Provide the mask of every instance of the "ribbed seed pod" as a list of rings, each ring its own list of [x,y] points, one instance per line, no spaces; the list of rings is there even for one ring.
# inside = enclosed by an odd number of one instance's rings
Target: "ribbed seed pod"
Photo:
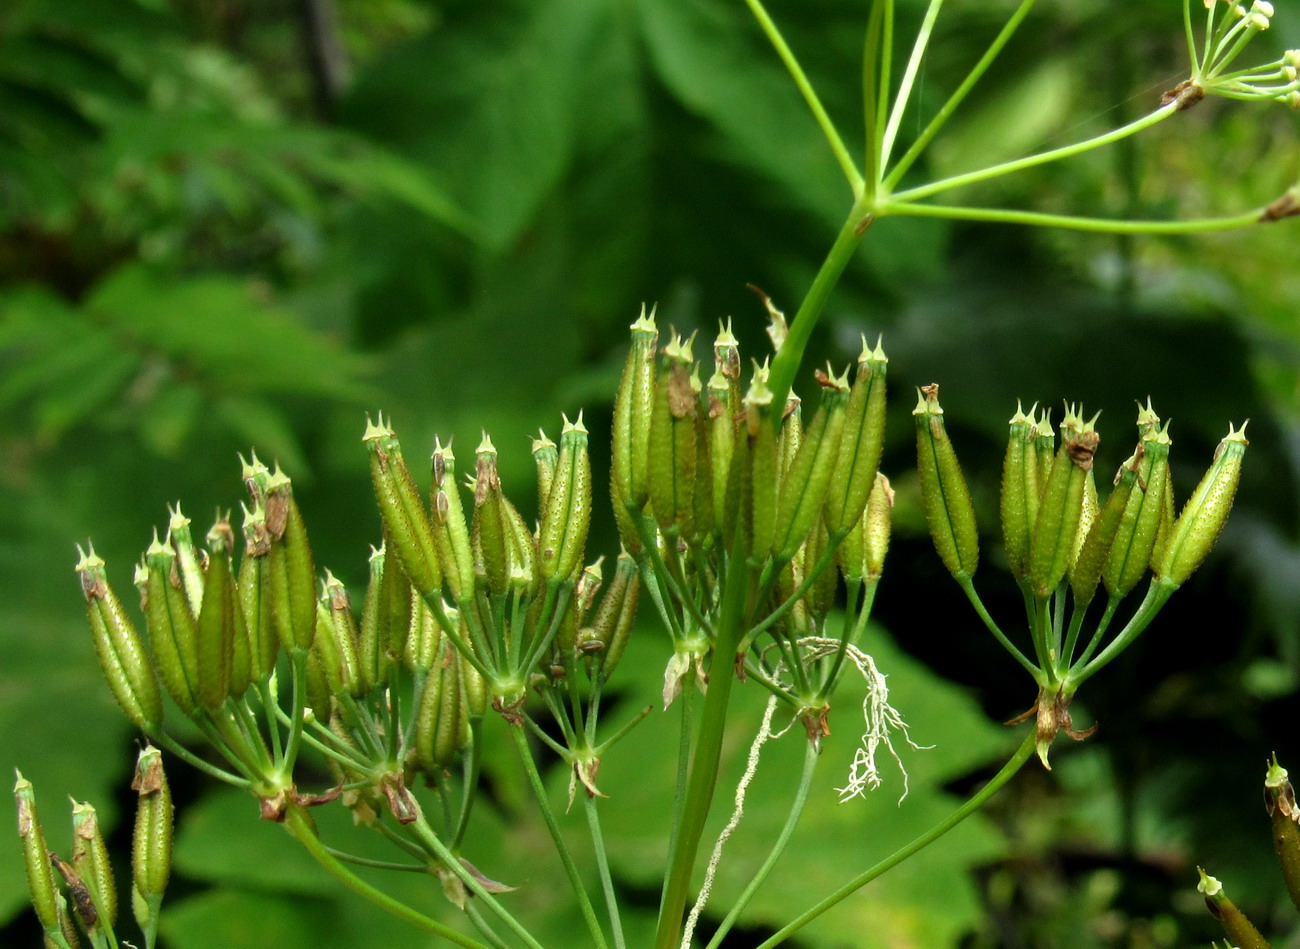
[[[834,605],[835,594],[837,585],[837,576],[833,561],[815,579],[812,586],[804,598],[810,613],[819,629]],[[802,572],[805,577],[811,576],[829,546],[829,534],[824,524],[819,521],[812,526],[805,544],[800,549],[798,556],[802,563]]]
[[[864,577],[868,580],[875,580],[881,576],[890,541],[892,512],[894,501],[894,493],[888,478],[878,471],[861,520],[864,538]]]
[[[541,585],[537,561],[536,537],[519,512],[509,499],[503,496],[502,503],[507,530],[507,544],[509,571],[509,580],[511,587],[529,595],[535,594]]]
[[[497,452],[486,433],[476,453],[476,472],[474,484],[474,507],[472,538],[476,562],[481,564],[488,594],[503,595],[507,592],[510,575],[510,562],[509,551],[511,530],[506,512],[496,464]]]
[[[1115,485],[1106,502],[1088,530],[1079,553],[1069,573],[1075,604],[1081,608],[1092,600],[1122,521],[1140,471],[1143,450],[1140,446],[1118,472]]]
[[[468,525],[455,477],[455,456],[450,443],[444,446],[436,439],[432,457],[432,484],[431,493],[433,537],[448,588],[456,602],[462,605],[473,600],[475,577],[473,557]]]
[[[167,538],[177,556],[176,567],[192,613],[197,615],[203,595],[205,566],[202,553],[195,545],[190,528],[191,520],[183,514],[178,501],[174,508],[169,508],[169,518]]]
[[[621,659],[634,624],[639,597],[640,579],[636,562],[625,552],[621,552],[616,564],[613,578],[606,588],[598,609],[590,624],[581,629],[577,646],[579,653],[588,657],[589,669],[593,676],[599,674],[608,678]]]
[[[390,556],[395,554],[411,583],[421,595],[430,596],[441,592],[443,585],[442,569],[434,542],[429,516],[402,454],[400,443],[381,415],[376,423],[368,419],[363,441],[370,452],[370,472],[385,530],[385,546]]]
[[[804,428],[802,412],[802,401],[800,397],[792,393],[786,402],[778,435],[777,449],[778,461],[777,466],[778,474],[777,483],[778,497],[803,442]]]
[[[650,431],[656,384],[656,353],[659,335],[652,310],[648,316],[643,306],[640,316],[631,326],[631,343],[615,400],[612,437],[613,449],[611,478],[615,488],[611,494],[623,499],[624,505],[638,511],[643,509],[649,499]]]
[[[277,468],[268,479],[266,489],[266,521],[272,547],[268,555],[272,621],[284,648],[310,649],[316,628],[316,573],[305,525],[293,495],[291,480]]]
[[[380,616],[380,646],[392,662],[401,661],[410,631],[414,600],[420,599],[405,571],[401,558],[390,555],[389,538],[385,530],[383,569],[381,581]]]
[[[828,492],[825,511],[826,526],[833,532],[847,531],[859,520],[875,483],[883,448],[886,414],[886,380],[888,361],[879,339],[874,350],[868,349],[864,336],[856,373],[845,413],[845,420],[832,488]]]
[[[231,693],[231,675],[235,644],[237,611],[234,579],[230,563],[234,540],[233,532],[226,518],[221,517],[208,534],[207,540],[211,548],[205,580],[201,605],[196,624],[197,685],[198,698],[205,708],[214,709],[220,706]]]
[[[1035,447],[1036,429],[1036,403],[1026,415],[1018,402],[1016,412],[1009,421],[1009,437],[1004,459],[1001,493],[1001,517],[1005,546],[1010,570],[1018,582],[1028,578],[1030,546],[1038,513],[1040,497],[1039,468]]]
[[[436,779],[453,760],[461,747],[464,728],[464,711],[462,705],[462,687],[459,658],[449,642],[444,638],[438,645],[435,661],[426,678],[417,711],[413,747],[413,756],[418,767],[432,779]]]
[[[305,689],[307,701],[307,707],[313,711],[318,719],[332,722],[335,717],[335,704],[332,700],[329,686],[318,651],[314,642],[312,651],[307,652],[305,682]],[[323,611],[318,610],[318,626],[325,627],[329,621]],[[325,634],[319,631],[318,636]]]
[[[91,547],[87,553],[78,549],[79,559],[76,567],[87,604],[87,615],[99,662],[116,701],[130,720],[138,727],[147,732],[155,731],[164,719],[163,705],[154,670],[142,641],[121,603],[107,582],[104,562]]]
[[[1166,478],[1162,495],[1161,510],[1161,516],[1154,544],[1152,548],[1149,565],[1153,573],[1157,571],[1167,548],[1171,533],[1176,521],[1176,512],[1173,481],[1173,476]]]
[[[1167,424],[1162,428],[1150,430],[1141,442],[1142,456],[1137,488],[1130,495],[1103,570],[1102,579],[1110,597],[1122,597],[1132,590],[1146,572],[1163,515],[1163,497],[1169,473],[1168,457],[1171,444]]]
[[[768,368],[755,368],[744,402],[746,419],[747,453],[749,457],[749,476],[740,497],[750,509],[751,529],[749,536],[751,565],[759,565],[768,558],[773,545],[778,504],[780,475],[777,439],[772,392],[767,388]]]
[[[437,646],[442,636],[438,621],[431,610],[421,598],[413,598],[412,602],[408,636],[405,643],[404,662],[410,670],[429,670],[434,663]],[[448,611],[449,615],[460,616],[457,611]]]
[[[49,851],[36,805],[33,786],[17,770],[14,790],[18,829],[31,900],[38,919],[47,934],[60,932],[60,906],[64,901],[57,888],[49,856]]]
[[[590,463],[587,446],[588,435],[580,413],[576,422],[570,422],[565,417],[555,478],[546,503],[538,537],[538,553],[542,578],[564,580],[573,578],[582,565],[591,513]]]
[[[548,496],[553,479],[558,458],[557,446],[543,431],[539,429],[539,437],[531,440],[531,453],[534,459],[537,475],[537,496],[539,500],[539,508]]]
[[[73,837],[72,866],[87,887],[99,918],[106,920],[110,926],[116,925],[118,906],[116,885],[106,844],[97,820],[95,809],[88,803],[74,802],[72,809]]]
[[[193,715],[199,707],[197,637],[196,625],[175,567],[176,555],[169,545],[160,542],[156,534],[145,555],[147,570],[145,612],[150,644],[156,668],[165,688],[186,715]]]
[[[1050,596],[1064,577],[1075,551],[1075,540],[1081,516],[1085,484],[1099,439],[1094,426],[1096,417],[1085,423],[1076,409],[1068,406],[1061,427],[1062,443],[1057,453],[1041,500],[1030,549],[1030,580],[1033,592],[1039,599]]]
[[[711,426],[706,411],[702,408],[695,418],[696,434],[695,442],[696,448],[695,477],[692,494],[692,509],[689,521],[690,530],[684,537],[691,546],[702,546],[713,534],[716,520],[715,505],[715,480],[722,480],[725,488],[726,471],[717,472],[712,456]]]
[[[737,417],[740,406],[738,387],[732,380],[719,371],[710,378],[706,389],[709,406],[707,415],[708,437],[710,447],[711,485],[713,493],[713,507],[715,519],[715,528],[721,528],[727,501],[727,490],[738,431]]]
[[[269,559],[270,537],[266,528],[264,508],[258,503],[251,511],[245,508],[243,530],[245,548],[236,584],[240,609],[248,648],[250,682],[262,682],[274,670],[280,646],[271,617],[270,578]]]
[[[1228,938],[1231,945],[1237,949],[1270,949],[1269,944],[1251,922],[1232,902],[1225,894],[1221,882],[1197,867],[1201,878],[1197,888],[1204,896],[1207,909],[1219,922]]]
[[[1228,435],[1220,442],[1211,465],[1186,503],[1169,536],[1157,574],[1162,582],[1180,586],[1205,559],[1221,532],[1230,512],[1240,478],[1242,462],[1248,443],[1244,435],[1244,423],[1240,431],[1231,426]]]
[[[318,626],[317,641],[314,647],[332,696],[345,693],[355,697],[362,694],[362,685],[359,671],[357,646],[359,637],[351,607],[350,598],[343,584],[327,570],[317,610],[324,612],[324,623]]]
[[[778,560],[788,559],[811,537],[814,526],[821,522],[823,510],[840,455],[841,441],[850,391],[846,374],[838,378],[818,372],[818,379],[822,387],[821,402],[784,477],[774,532],[773,553]]]
[[[132,845],[132,903],[135,917],[142,930],[151,935],[157,927],[159,909],[169,879],[172,860],[173,810],[171,795],[158,749],[147,745],[139,754],[131,789],[139,793]]]
[[[1095,481],[1094,472],[1090,469],[1086,475],[1079,522],[1075,536],[1074,548],[1071,554],[1069,570],[1073,570],[1087,536],[1100,513],[1100,503]]]
[[[382,647],[383,641],[380,626],[382,577],[384,566],[384,555],[382,549],[375,549],[372,545],[369,561],[368,581],[358,630],[357,651],[357,672],[361,693],[366,695],[383,682],[387,672],[388,657]]]
[[[1038,468],[1037,479],[1040,497],[1045,492],[1055,457],[1055,430],[1052,424],[1050,409],[1045,409],[1035,424],[1033,439],[1034,453]]]
[[[487,710],[488,702],[488,690],[486,680],[469,661],[461,659],[459,663],[464,707],[468,721],[481,719]],[[467,631],[462,621],[461,628],[461,638],[467,637]]]
[[[1273,839],[1285,883],[1292,902],[1300,911],[1300,822],[1300,809],[1286,769],[1281,767],[1274,756],[1267,772],[1265,782],[1265,804],[1271,822]]]
[[[918,404],[913,413],[917,431],[918,469],[923,505],[931,535],[941,559],[951,574],[959,580],[973,575],[978,565],[978,534],[972,500],[943,421],[943,411],[938,400],[938,384],[918,388]]]
[[[700,433],[697,424],[699,394],[692,380],[693,359],[691,351],[694,335],[685,340],[676,335],[665,347],[657,376],[649,433],[649,499],[654,516],[662,532],[675,536],[690,533],[698,453],[696,443]]]

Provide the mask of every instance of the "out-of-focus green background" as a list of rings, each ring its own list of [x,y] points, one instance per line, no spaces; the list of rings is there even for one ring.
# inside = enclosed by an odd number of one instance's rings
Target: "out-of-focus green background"
[[[758,285],[792,313],[848,208],[848,192],[801,101],[739,0],[8,0],[0,9],[0,761],[34,780],[55,843],[65,847],[63,795],[92,800],[119,834],[135,740],[98,677],[72,568],[77,544],[92,536],[116,586],[129,592],[131,565],[177,498],[199,526],[240,499],[236,453],[253,447],[292,473],[320,562],[356,585],[378,532],[360,440],[366,410],[384,409],[416,458],[439,433],[468,454],[485,428],[498,443],[506,486],[528,514],[531,493],[526,435],[585,408],[599,471],[626,328],[644,302],[657,303],[661,325],[708,332],[729,315],[749,353],[764,352]],[[812,356],[844,365],[864,334],[884,334],[895,402],[884,467],[899,488],[898,533],[878,604],[880,662],[924,752],[907,753],[913,796],[896,808],[897,785],[869,804],[834,805],[829,761],[826,794],[735,947],[887,851],[984,778],[1011,737],[999,724],[1033,702],[1032,684],[975,623],[923,537],[909,462],[911,386],[935,381],[985,519],[989,602],[1011,624],[1019,611],[1013,587],[995,577],[998,444],[1017,398],[1103,410],[1100,470],[1112,470],[1130,451],[1135,398],[1173,419],[1175,479],[1183,499],[1230,421],[1250,420],[1251,451],[1234,519],[1212,559],[1135,648],[1084,689],[1075,721],[1101,723],[1086,745],[1056,748],[1052,774],[1030,768],[983,817],[913,870],[875,886],[798,944],[811,947],[1148,947],[1206,945],[1213,933],[1192,889],[1200,862],[1285,945],[1300,944],[1272,859],[1257,788],[1271,750],[1298,769],[1300,372],[1300,253],[1295,222],[1207,237],[1130,239],[890,218],[875,225],[832,302]],[[1140,115],[1186,74],[1179,5],[1171,0],[1041,0],[1014,43],[915,173],[933,178],[1083,138]],[[1131,143],[956,194],[967,203],[1122,217],[1196,217],[1261,206],[1300,178],[1297,115],[1285,108],[1208,101]],[[421,946],[429,943],[340,893],[253,812],[173,765],[183,809],[167,946]],[[663,841],[645,815],[666,805],[672,778],[663,719],[607,763],[612,846],[637,933],[655,900]],[[852,146],[860,136],[858,96],[866,0],[772,0],[771,8]],[[506,788],[483,818],[480,867],[513,883],[559,946],[572,912],[547,901],[554,888]],[[1015,4],[952,0],[919,77],[920,117],[942,103]],[[739,888],[780,814],[784,745],[755,793],[755,838],[738,842],[719,905]],[[14,837],[0,855],[0,943],[35,944]],[[667,652],[649,625],[626,669],[628,697],[653,694]],[[1300,44],[1300,8],[1281,0],[1273,26],[1246,58],[1264,61]],[[433,881],[401,881],[401,892],[434,912],[442,901]],[[852,754],[852,702],[846,700],[834,748]],[[603,507],[591,555],[616,548]],[[899,2],[900,34],[919,20],[923,3]]]

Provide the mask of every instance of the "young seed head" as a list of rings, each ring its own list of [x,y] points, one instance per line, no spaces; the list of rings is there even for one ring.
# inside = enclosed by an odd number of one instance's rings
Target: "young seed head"
[[[380,415],[376,424],[367,417],[367,425],[363,440],[370,452],[370,472],[386,535],[386,549],[400,560],[405,574],[420,593],[426,596],[440,594],[443,586],[443,574],[434,541],[428,513],[415,485],[395,434]]]
[[[846,531],[859,519],[875,483],[883,447],[886,400],[885,388],[888,360],[878,339],[875,349],[869,349],[864,336],[857,369],[845,414],[845,422],[832,485],[827,495],[825,518],[828,529],[834,533]]]
[[[772,552],[779,561],[789,560],[804,543],[810,539],[814,525],[820,522],[827,495],[841,455],[841,443],[850,391],[846,373],[839,377],[818,372],[818,380],[822,387],[822,400],[804,435],[798,450],[784,475],[775,525]]]
[[[612,440],[613,446],[611,477],[616,489],[613,493],[634,510],[640,512],[649,500],[650,430],[656,384],[656,366],[655,357],[659,336],[652,309],[648,315],[643,305],[639,318],[631,325],[631,344],[615,400]]]
[[[1167,423],[1162,427],[1149,427],[1142,438],[1137,456],[1139,467],[1135,486],[1130,493],[1106,559],[1102,577],[1109,595],[1113,598],[1123,597],[1134,588],[1145,573],[1157,541],[1164,516],[1164,502],[1169,476],[1168,458],[1171,445]]]
[[[277,467],[266,483],[266,520],[271,539],[271,548],[268,558],[272,621],[284,648],[310,649],[316,626],[316,575],[314,562],[304,522],[293,495],[292,481]]]
[[[692,374],[694,364],[691,352],[694,335],[684,340],[676,334],[664,348],[657,379],[649,433],[649,497],[655,518],[661,530],[674,536],[690,533],[699,452],[697,444],[700,434],[697,418],[699,411],[698,381]]]
[[[36,805],[33,786],[16,770],[16,781],[14,792],[17,811],[18,832],[22,846],[24,863],[32,904],[39,920],[47,935],[60,932],[60,910],[63,900],[57,889],[49,857],[49,853]]]
[[[105,840],[99,827],[95,810],[90,804],[74,802],[72,810],[73,836],[72,866],[87,888],[98,918],[106,920],[110,927],[116,924],[118,906],[116,885]]]
[[[580,414],[575,422],[564,419],[555,478],[545,505],[538,536],[539,569],[543,579],[573,579],[582,566],[591,513],[590,463],[588,453],[588,434]]]
[[[144,603],[147,629],[155,666],[165,688],[186,715],[193,715],[200,706],[198,694],[198,664],[196,624],[175,567],[176,555],[169,544],[160,541],[155,533],[153,541],[145,553],[146,574]]]
[[[473,556],[468,524],[456,480],[455,457],[450,441],[445,447],[437,438],[431,460],[432,475],[431,490],[432,523],[433,538],[439,561],[443,566],[446,582],[453,598],[460,604],[472,601],[474,593],[475,575]]]
[[[1019,582],[1028,576],[1030,544],[1038,513],[1040,497],[1039,468],[1034,447],[1037,403],[1025,414],[1018,401],[1016,412],[1009,421],[1009,437],[1004,459],[1001,495],[1001,517],[1005,546],[1011,572]]]
[[[139,793],[132,849],[133,909],[136,920],[146,933],[152,933],[156,927],[161,902],[169,879],[172,860],[173,810],[171,794],[163,768],[160,751],[152,746],[146,746],[139,755],[131,788]]]
[[[214,709],[220,706],[231,693],[233,660],[235,649],[237,609],[235,587],[230,561],[234,533],[225,517],[220,517],[207,537],[211,548],[200,607],[196,624],[197,696],[205,708]]]

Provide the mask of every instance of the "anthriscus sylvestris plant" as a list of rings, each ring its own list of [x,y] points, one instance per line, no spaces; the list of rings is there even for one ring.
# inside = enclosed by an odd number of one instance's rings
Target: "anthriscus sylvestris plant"
[[[644,310],[636,321],[614,404],[610,485],[593,484],[583,414],[533,441],[539,519],[528,524],[500,479],[495,444],[486,434],[470,459],[437,442],[427,470],[416,471],[387,417],[370,418],[362,435],[380,518],[365,591],[352,591],[316,562],[289,476],[250,455],[241,472],[247,495],[238,524],[223,514],[199,543],[178,505],[135,569],[143,631],[111,584],[106,564],[88,546],[77,565],[95,647],[117,704],[150,742],[141,757],[131,905],[147,946],[153,944],[170,860],[171,807],[161,763],[163,753],[249,794],[337,881],[388,912],[459,947],[541,946],[494,867],[478,867],[470,828],[486,734],[495,730],[515,748],[571,895],[587,927],[565,944],[628,945],[602,832],[601,763],[630,728],[662,727],[644,711],[619,731],[603,728],[602,703],[640,613],[663,632],[663,700],[679,738],[675,802],[663,819],[666,843],[655,949],[699,946],[696,929],[764,745],[792,729],[805,746],[786,821],[752,880],[704,945],[717,947],[767,880],[808,805],[836,691],[847,673],[863,679],[862,738],[839,796],[845,801],[880,784],[879,759],[910,739],[864,638],[889,543],[892,490],[881,466],[888,362],[883,342],[864,343],[853,364],[809,373],[802,366],[807,341],[853,252],[879,217],[915,215],[1128,233],[1194,233],[1282,220],[1300,213],[1297,189],[1239,215],[1201,220],[1131,221],[937,204],[931,199],[953,189],[1104,147],[1173,117],[1210,95],[1298,104],[1297,51],[1255,68],[1237,66],[1252,38],[1271,24],[1272,5],[1206,2],[1202,40],[1193,3],[1184,6],[1191,74],[1139,120],[1081,142],[930,182],[914,182],[916,164],[1016,32],[1035,2],[1022,0],[966,77],[898,155],[895,149],[943,2],[931,0],[897,75],[894,0],[870,4],[864,67],[865,153],[855,158],[760,0],[745,0],[803,95],[848,183],[846,220],[790,324],[767,298],[772,354],[746,360],[728,323],[711,342],[663,328]],[[761,943],[769,949],[975,812],[1060,731],[1079,739],[1068,709],[1077,689],[1135,640],[1206,556],[1229,513],[1246,447],[1244,428],[1230,428],[1199,486],[1177,513],[1169,471],[1170,431],[1148,405],[1139,412],[1137,445],[1113,478],[1096,474],[1097,420],[1068,405],[1057,433],[1047,409],[1017,410],[1011,421],[1001,491],[1002,542],[1026,609],[1025,632],[1004,632],[975,591],[980,549],[974,511],[934,386],[922,389],[915,411],[920,488],[937,553],[993,635],[1034,680],[1033,725],[1004,767],[959,808],[896,852],[881,857]],[[78,805],[72,860],[47,854],[31,786],[20,777],[15,795],[31,893],[48,946],[119,946],[114,877],[90,810]],[[725,832],[702,857],[734,694],[758,689],[768,698]],[[581,867],[544,790],[538,751],[560,759],[570,774],[570,803],[583,809],[594,868]],[[360,858],[325,840],[311,812],[339,806],[394,846],[393,861]],[[411,906],[356,873],[355,866],[420,872],[436,879],[427,900]],[[588,529],[595,507],[613,511],[623,550],[589,552]],[[185,744],[169,728],[178,716],[187,721]],[[437,891],[460,911],[446,922]],[[324,764],[334,780],[309,779]]]

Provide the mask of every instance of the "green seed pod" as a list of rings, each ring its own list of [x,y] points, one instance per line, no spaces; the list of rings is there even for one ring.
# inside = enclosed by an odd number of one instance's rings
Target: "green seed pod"
[[[303,519],[293,496],[291,480],[277,468],[266,483],[266,521],[272,549],[268,555],[272,621],[284,648],[310,649],[316,628],[316,580],[315,567]]]
[[[147,732],[156,731],[163,720],[163,705],[154,670],[142,641],[119,600],[107,583],[104,561],[96,555],[92,546],[86,554],[78,548],[79,560],[76,567],[87,603],[87,615],[99,662],[116,700],[128,718],[138,727]]]
[[[425,680],[416,715],[413,754],[417,766],[431,779],[436,779],[447,766],[451,764],[462,745],[463,722],[462,685],[459,670],[460,661],[453,647],[445,638],[439,643],[436,659]]]
[[[90,804],[74,802],[72,810],[73,838],[72,865],[78,875],[87,886],[98,917],[107,921],[110,927],[116,924],[118,907],[116,885],[106,844],[98,823],[95,810]]]
[[[260,682],[267,678],[275,668],[280,646],[271,617],[269,565],[270,536],[266,529],[264,508],[257,506],[252,510],[244,509],[243,533],[245,540],[245,548],[236,584],[241,615],[248,648],[250,682]]]
[[[507,547],[509,570],[509,580],[511,587],[528,595],[534,595],[537,591],[541,580],[537,562],[536,537],[519,512],[509,499],[503,496],[502,503],[507,529]]]
[[[475,585],[474,561],[468,525],[455,477],[455,457],[450,443],[444,446],[437,439],[432,457],[432,486],[431,491],[433,536],[439,559],[443,565],[446,581],[454,600],[462,605],[473,600]]]
[[[504,508],[504,498],[496,465],[497,452],[485,432],[476,454],[477,465],[474,486],[474,508],[472,537],[476,563],[481,565],[488,593],[492,595],[503,595],[507,592],[510,575],[509,549],[511,530]]]
[[[1039,598],[1049,597],[1064,577],[1076,550],[1076,539],[1082,514],[1085,486],[1099,439],[1094,427],[1097,416],[1085,423],[1075,407],[1067,407],[1061,427],[1062,442],[1055,459],[1042,497],[1030,548],[1030,580],[1033,592]]]
[[[156,668],[165,688],[186,715],[192,716],[200,706],[198,694],[198,664],[196,624],[175,567],[176,555],[169,545],[160,542],[156,534],[145,555],[147,570],[145,612],[150,643]]]
[[[442,592],[443,577],[428,514],[402,455],[400,443],[381,415],[376,423],[367,418],[367,425],[363,440],[371,454],[370,461],[371,476],[385,529],[385,546],[391,556],[395,554],[410,582],[421,595],[430,596]]]
[[[626,552],[621,552],[615,567],[614,575],[601,600],[600,605],[590,625],[581,630],[577,647],[580,652],[588,657],[588,668],[593,678],[598,674],[608,679],[621,659],[635,621],[640,589],[639,571],[635,562]]]
[[[202,601],[196,624],[197,696],[204,707],[214,709],[220,706],[231,693],[231,674],[236,633],[235,617],[237,612],[235,596],[235,583],[230,564],[230,557],[234,541],[233,532],[226,518],[221,517],[209,533],[207,539],[211,549],[204,585]]]
[[[937,551],[949,572],[959,580],[973,576],[978,564],[978,534],[972,500],[943,421],[943,411],[938,400],[938,384],[918,388],[918,404],[913,413],[917,431],[918,469],[923,505],[931,535]]]
[[[414,598],[412,602],[412,613],[409,623],[409,631],[405,641],[404,662],[410,670],[430,670],[435,659],[436,649],[442,635],[437,619],[430,608],[422,599]],[[448,610],[449,616],[459,617],[458,611]]]
[[[1116,478],[1115,486],[1103,507],[1087,531],[1082,545],[1069,574],[1074,600],[1077,606],[1083,607],[1093,599],[1100,580],[1102,571],[1112,549],[1140,471],[1143,450],[1140,445],[1132,457],[1122,466]]]
[[[1089,470],[1086,474],[1079,522],[1076,530],[1074,548],[1070,557],[1070,571],[1074,568],[1087,536],[1099,515],[1100,509],[1100,504],[1093,471]]]
[[[1230,512],[1240,478],[1242,462],[1248,443],[1244,435],[1245,423],[1239,431],[1231,426],[1227,436],[1220,442],[1211,465],[1185,505],[1178,519],[1172,527],[1157,574],[1162,582],[1180,586],[1205,559],[1221,532]]]
[[[1300,809],[1286,769],[1281,767],[1274,756],[1267,772],[1265,782],[1265,802],[1272,826],[1272,835],[1286,887],[1294,905],[1300,911]]]
[[[726,472],[718,474],[713,463],[711,427],[706,410],[700,410],[695,419],[696,432],[695,443],[696,447],[695,476],[692,497],[692,509],[689,521],[690,531],[684,536],[689,544],[696,547],[703,546],[714,532],[716,519],[715,500],[715,480],[720,478],[724,483],[724,494]]]
[[[470,662],[461,660],[459,664],[464,707],[467,718],[467,726],[469,720],[480,720],[485,713],[488,703],[488,692],[486,680]],[[462,621],[461,634],[463,638],[468,634]]]
[[[886,414],[886,379],[888,360],[878,340],[875,350],[869,350],[864,337],[856,375],[849,398],[833,485],[827,496],[825,515],[826,524],[831,533],[843,533],[859,521],[875,483],[883,448]]]
[[[317,641],[314,647],[331,694],[336,695],[345,693],[355,697],[362,695],[357,649],[359,637],[345,586],[327,570],[318,607],[318,618],[323,614],[323,623],[318,622]]]
[[[17,770],[14,791],[17,813],[18,832],[21,842],[27,879],[33,907],[46,935],[60,932],[60,909],[63,899],[57,889],[46,842],[36,805],[33,786]]]
[[[720,527],[727,505],[727,490],[738,431],[738,415],[740,404],[737,387],[728,377],[716,371],[709,381],[707,391],[709,407],[707,416],[710,468],[710,482],[713,494],[713,509],[716,522],[714,527]]]
[[[1040,498],[1046,489],[1055,458],[1055,430],[1051,421],[1051,410],[1045,408],[1034,429],[1034,455],[1038,468],[1037,480]]]
[[[191,520],[182,514],[179,501],[174,508],[169,508],[168,540],[177,556],[176,565],[191,611],[197,615],[203,597],[205,565],[203,556],[194,543],[190,528]]]
[[[161,902],[169,879],[172,860],[173,810],[171,795],[164,771],[160,752],[152,746],[146,746],[139,755],[131,788],[139,793],[132,848],[132,904],[136,920],[147,935],[146,944],[152,944],[152,934],[156,929]]]
[[[1173,479],[1169,476],[1165,481],[1162,495],[1161,512],[1159,526],[1151,553],[1149,565],[1153,573],[1157,570],[1163,559],[1176,519]]]
[[[780,478],[777,435],[774,419],[772,392],[767,388],[768,370],[766,366],[755,369],[745,400],[747,452],[749,460],[749,478],[741,479],[739,499],[751,508],[751,526],[749,534],[751,565],[758,566],[768,558],[774,542]]]
[[[656,384],[649,434],[649,497],[654,516],[661,530],[672,536],[690,533],[696,477],[699,397],[691,376],[693,363],[691,348],[695,336],[684,341],[675,334],[669,344],[665,346]]]
[[[385,542],[381,552],[383,556],[379,611],[379,623],[381,648],[391,661],[400,663],[411,628],[414,601],[418,599],[400,558],[390,554],[389,537],[385,530]]]
[[[368,694],[384,681],[388,667],[388,656],[382,648],[383,639],[380,627],[382,578],[384,563],[383,551],[372,546],[366,592],[363,602],[357,642],[357,673],[361,694]]]
[[[802,400],[792,392],[786,403],[778,435],[777,450],[778,498],[803,441],[804,429],[802,414]]]
[[[538,537],[538,551],[541,575],[546,579],[564,580],[573,578],[582,565],[591,513],[590,463],[587,449],[588,435],[580,413],[576,423],[565,420],[560,442],[560,450],[555,479],[546,503]]]
[[[549,494],[558,460],[558,451],[554,442],[547,437],[544,431],[539,430],[539,438],[532,439],[531,452],[535,462],[537,474],[539,509]]]
[[[1169,474],[1168,457],[1171,443],[1167,424],[1161,429],[1152,428],[1141,442],[1141,465],[1136,488],[1130,495],[1105,564],[1102,579],[1110,596],[1114,598],[1122,597],[1134,588],[1146,571],[1163,516],[1163,497]]]
[[[1219,922],[1232,945],[1237,949],[1270,949],[1269,944],[1250,921],[1225,895],[1221,882],[1197,867],[1200,880],[1197,889],[1204,895],[1207,909]]]
[[[837,464],[840,459],[841,440],[850,391],[846,374],[839,378],[818,372],[818,379],[822,387],[822,400],[784,477],[775,526],[773,552],[778,560],[790,559],[804,542],[812,540],[813,526],[819,523]]]
[[[1039,508],[1040,493],[1038,460],[1035,447],[1036,433],[1036,404],[1025,414],[1018,402],[1016,412],[1009,421],[1009,438],[1004,460],[1001,494],[1001,516],[1005,546],[1010,570],[1019,583],[1028,578],[1030,546]]]
[[[313,649],[307,654],[305,679],[306,705],[318,719],[332,723],[335,717],[336,708],[331,696],[330,687],[318,652],[313,642]],[[318,611],[318,627],[326,627],[328,621],[323,612]],[[318,637],[326,634],[318,629]]]
[[[837,585],[837,576],[833,561],[815,579],[812,586],[804,598],[808,610],[815,621],[817,628],[821,628],[825,619],[833,607]],[[804,577],[810,576],[817,566],[829,546],[829,533],[822,522],[814,524],[805,543],[800,549],[797,556],[801,563],[801,571]]]
[[[859,522],[862,526],[864,538],[864,577],[868,580],[876,580],[881,576],[889,544],[891,529],[891,514],[894,501],[894,494],[888,478],[878,471],[874,486],[869,496],[867,505]]]
[[[631,343],[615,400],[612,438],[613,446],[611,478],[616,490],[611,492],[635,511],[643,510],[649,498],[650,434],[656,385],[656,352],[658,344],[658,333],[653,311],[648,316],[643,306],[640,316],[631,326]]]

